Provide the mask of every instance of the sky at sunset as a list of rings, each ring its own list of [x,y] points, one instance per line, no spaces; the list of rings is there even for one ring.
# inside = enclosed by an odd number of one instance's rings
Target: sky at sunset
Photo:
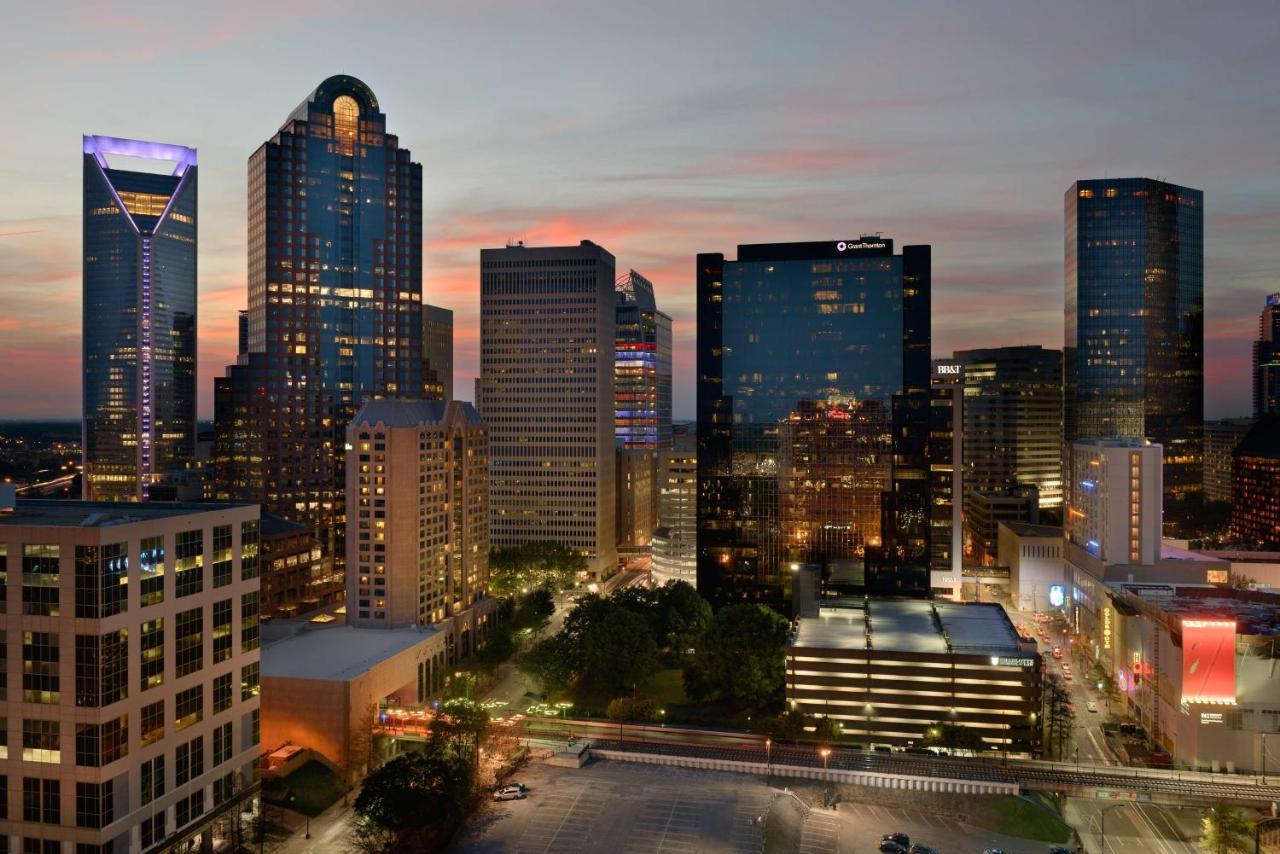
[[[1280,7],[1277,3],[983,2],[576,2],[342,3],[261,0],[155,5],[65,2],[10,4],[0,36],[5,107],[0,150],[0,417],[78,417],[80,410],[81,134],[90,133],[176,142],[199,149],[199,381],[201,418],[212,416],[212,381],[234,357],[236,311],[245,306],[246,160],[325,76],[352,73],[374,89],[392,131],[424,167],[424,299],[455,310],[457,396],[468,398],[478,366],[479,250],[519,238],[534,246],[598,242],[654,282],[659,304],[675,318],[676,417],[693,416],[695,252],[734,252],[738,243],[849,238],[868,231],[933,247],[933,355],[967,347],[1062,342],[1063,193],[1075,178],[1148,175],[1205,190],[1206,415],[1239,415],[1249,410],[1249,346],[1265,294],[1280,290]]]

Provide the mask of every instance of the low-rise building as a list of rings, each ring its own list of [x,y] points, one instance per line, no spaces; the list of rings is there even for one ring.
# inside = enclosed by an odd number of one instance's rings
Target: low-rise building
[[[1063,607],[1066,600],[1066,576],[1063,557],[1063,528],[1020,522],[1001,522],[999,526],[999,553],[1009,569],[1009,594],[1013,605],[1021,611],[1044,612]]]
[[[790,708],[838,722],[847,738],[868,745],[909,746],[923,742],[937,724],[955,724],[978,731],[988,748],[1031,755],[1039,752],[1042,662],[1033,641],[1023,641],[1000,604],[869,598],[819,600],[815,616],[797,617],[786,654],[786,697]],[[796,608],[798,613],[813,613],[813,608]]]
[[[309,528],[272,514],[262,514],[263,617],[292,617],[306,614],[342,600],[345,594],[345,583],[341,575],[334,571],[332,560],[322,560],[320,545]]]
[[[251,807],[256,796],[259,731],[259,509],[254,505],[54,501],[13,501],[11,491],[0,501],[0,745],[0,843],[5,851],[88,851],[139,852],[188,850],[189,845],[214,845],[215,824]]]

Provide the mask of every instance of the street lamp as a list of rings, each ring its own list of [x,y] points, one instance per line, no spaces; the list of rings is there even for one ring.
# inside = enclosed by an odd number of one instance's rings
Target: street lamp
[[[820,754],[823,760],[824,776],[824,781],[828,776],[828,761],[831,751],[830,749],[825,747],[820,750]]]
[[[771,777],[771,745],[772,743],[771,738],[766,738],[765,744],[766,752],[767,775]]]
[[[1105,854],[1106,850],[1106,837],[1105,826],[1106,816],[1109,811],[1127,806],[1129,804],[1123,803],[1118,803],[1103,807],[1100,811],[1100,834],[1101,838],[1100,847],[1100,851]]]

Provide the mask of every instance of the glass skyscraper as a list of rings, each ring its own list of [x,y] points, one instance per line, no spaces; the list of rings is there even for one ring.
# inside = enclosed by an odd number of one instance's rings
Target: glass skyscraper
[[[183,146],[99,136],[83,137],[83,494],[87,500],[144,500],[167,473],[181,470],[195,455],[196,359],[197,151]]]
[[[742,245],[734,262],[717,253],[698,255],[698,588],[715,601],[758,600],[785,606],[792,563],[819,563],[834,583],[899,592],[928,591],[928,476],[925,458],[929,427],[930,247],[908,246],[895,256],[891,239],[865,237],[854,241]]]
[[[1266,415],[1280,413],[1280,293],[1269,294],[1259,320],[1259,336],[1253,345],[1253,405],[1255,418],[1261,418]]]
[[[248,312],[247,350],[215,385],[215,493],[220,499],[259,502],[267,511],[308,526],[337,566],[343,562],[345,429],[364,401],[376,396],[423,396],[421,167],[386,129],[386,119],[371,88],[356,78],[340,74],[323,81],[249,159]]]
[[[672,434],[672,334],[670,317],[657,309],[652,283],[632,269],[616,281],[615,408],[616,436],[621,448],[652,450],[670,447]]]
[[[1147,178],[1080,180],[1070,187],[1065,196],[1065,440],[1142,436],[1163,446],[1166,513],[1176,519],[1184,498],[1201,490],[1201,448],[1203,425],[1203,192]]]

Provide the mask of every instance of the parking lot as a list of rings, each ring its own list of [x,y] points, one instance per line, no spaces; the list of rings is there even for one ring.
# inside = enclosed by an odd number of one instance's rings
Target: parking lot
[[[452,849],[459,854],[495,854],[499,852],[602,852],[620,854],[727,852],[760,853],[764,839],[764,821],[775,798],[782,804],[791,799],[751,776],[613,762],[597,761],[577,770],[534,763],[514,778],[530,787],[528,799],[488,804],[458,838]],[[997,847],[1009,854],[1046,854],[1048,845],[1001,836],[921,811],[843,802],[835,809],[813,809],[804,816],[799,841],[769,847],[769,854],[825,854],[829,852],[875,853],[882,833],[903,832],[945,854],[981,854],[986,848]]]

